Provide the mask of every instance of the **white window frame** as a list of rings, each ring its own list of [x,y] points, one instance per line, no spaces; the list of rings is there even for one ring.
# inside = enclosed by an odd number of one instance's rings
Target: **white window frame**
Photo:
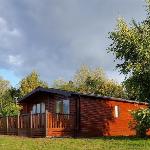
[[[119,116],[119,107],[120,106],[116,105],[115,104],[114,111],[115,118],[118,118]]]
[[[41,113],[45,113],[45,103],[43,102],[39,104],[41,104]]]
[[[63,102],[63,113],[66,114],[70,114],[70,103],[69,99],[64,99]],[[65,105],[67,105],[67,111],[65,113]]]
[[[32,114],[45,113],[45,103],[43,102],[35,104],[32,106]]]
[[[41,104],[39,102],[38,104],[36,104],[37,109],[36,110],[37,115],[39,113],[41,113]]]
[[[63,99],[61,100],[56,100],[56,105],[55,112],[58,113],[66,114],[70,114],[70,103],[69,99]],[[64,110],[66,104],[67,107],[67,111],[65,112]],[[61,108],[56,108],[59,107]],[[61,105],[61,106],[60,107],[60,105]]]
[[[32,107],[32,114],[36,114],[36,110],[37,108],[35,103]]]
[[[55,112],[58,113],[62,113],[62,106],[60,105],[63,105],[63,101],[62,100],[58,100],[56,101],[56,105]]]

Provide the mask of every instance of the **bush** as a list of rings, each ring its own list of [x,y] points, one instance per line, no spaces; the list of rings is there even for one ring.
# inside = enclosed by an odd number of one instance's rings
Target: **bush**
[[[136,130],[136,135],[139,137],[145,137],[147,132],[148,132],[148,131],[150,127],[150,109],[148,108],[142,109],[144,108],[140,109],[139,109],[131,111],[131,114],[133,118],[134,119],[129,122],[129,127],[134,130]]]

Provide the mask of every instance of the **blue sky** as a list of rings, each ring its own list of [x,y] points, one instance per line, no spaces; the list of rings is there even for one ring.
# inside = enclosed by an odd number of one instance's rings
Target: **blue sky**
[[[15,85],[18,84],[20,80],[20,78],[16,76],[13,72],[13,71],[6,69],[0,69],[0,74],[5,80],[9,80],[13,86],[17,86]]]
[[[71,0],[10,0],[0,0],[0,76],[8,80],[15,86],[20,80],[20,79],[33,70],[39,71],[42,79],[52,85],[53,80],[62,78],[66,80],[71,79],[76,70],[83,64],[87,64],[91,67],[102,67],[105,71],[108,77],[120,82],[125,78],[115,70],[115,64],[113,61],[114,58],[112,54],[107,54],[106,49],[110,43],[108,36],[108,32],[112,31],[115,27],[116,21],[117,18],[123,16],[128,23],[133,18],[140,22],[146,16],[145,9],[145,4],[144,0]]]

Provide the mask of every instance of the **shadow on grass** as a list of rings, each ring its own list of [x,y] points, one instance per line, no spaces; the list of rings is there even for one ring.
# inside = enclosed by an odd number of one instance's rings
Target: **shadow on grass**
[[[94,139],[107,140],[126,140],[130,141],[141,140],[146,140],[150,139],[150,136],[144,137],[146,138],[141,138],[134,136],[127,136],[129,137],[125,136],[113,136],[109,137],[110,136],[106,137],[98,137],[84,138],[86,137],[82,138],[76,138],[79,139]]]

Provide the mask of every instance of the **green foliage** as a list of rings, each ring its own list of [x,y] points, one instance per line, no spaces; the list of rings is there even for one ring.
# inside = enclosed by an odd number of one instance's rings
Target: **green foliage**
[[[34,89],[38,87],[39,86],[44,87],[48,87],[48,84],[45,82],[41,80],[40,81],[40,76],[34,71],[30,73],[30,74],[20,81],[20,88],[19,88],[21,92],[22,97],[23,96],[27,94],[33,90]]]
[[[129,127],[132,129],[136,130],[137,136],[141,137],[145,137],[146,136],[146,132],[150,129],[150,109],[148,108],[144,108],[146,109],[140,109],[131,111],[131,114],[133,118],[133,120],[129,122]]]
[[[60,89],[68,91],[76,91],[77,89],[72,81],[66,82],[62,80],[55,80],[52,87],[58,89]]]
[[[124,81],[124,85],[128,94],[129,98],[130,98],[143,101],[150,99],[150,89],[149,91],[150,83],[150,3],[148,0],[147,2],[147,18],[143,21],[137,24],[135,20],[134,21],[133,19],[129,26],[124,20],[125,19],[118,19],[118,22],[115,30],[114,31],[109,33],[109,37],[112,41],[111,45],[109,46],[108,51],[113,53],[115,55],[115,59],[119,62],[116,67],[127,77],[126,81]]]
[[[13,100],[20,99],[22,96],[20,89],[14,88],[16,87],[13,87],[9,88],[8,92],[11,97]]]
[[[19,114],[21,109],[22,109],[22,107],[18,105],[13,102],[10,102],[4,105],[3,106],[1,110],[0,115],[5,116],[13,116]]]
[[[9,81],[5,80],[1,77],[0,78],[0,99],[10,87],[10,85]]]
[[[20,87],[18,89],[13,87],[11,87],[9,82],[1,78],[0,79],[0,115],[5,116],[16,115],[20,112],[21,108],[22,107],[17,104],[17,100],[39,86],[46,87],[48,87],[48,85],[44,82],[40,80],[39,75],[35,72],[33,70],[33,72],[23,79],[20,83]]]
[[[124,97],[125,95],[124,91],[121,85],[120,85],[114,81],[113,80],[109,80],[106,76],[104,72],[101,68],[91,69],[87,66],[83,65],[85,66],[81,66],[81,67],[76,73],[74,76],[73,81],[66,82],[62,80],[56,80],[54,83],[53,87],[65,90],[78,92],[88,94],[98,94],[106,96],[117,97]]]
[[[4,116],[13,115],[17,115],[19,112],[21,108],[18,104],[17,106],[15,99],[17,95],[18,97],[18,95],[19,94],[15,93],[15,89],[10,87],[10,85],[9,81],[5,80],[1,77],[0,80],[0,115]]]

